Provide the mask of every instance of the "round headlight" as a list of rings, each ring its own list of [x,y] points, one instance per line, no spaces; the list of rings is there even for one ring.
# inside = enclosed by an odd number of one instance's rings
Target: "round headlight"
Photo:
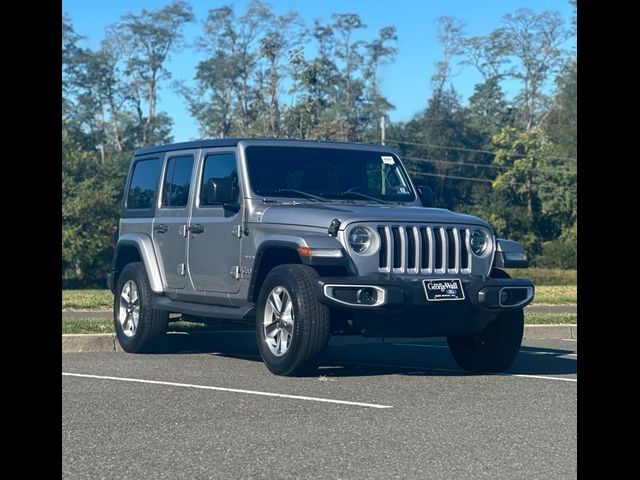
[[[375,252],[378,247],[378,238],[376,233],[368,227],[355,227],[350,232],[348,236],[348,243],[351,249],[356,253],[362,255],[369,255]]]
[[[482,256],[487,250],[489,246],[489,238],[488,234],[484,231],[480,230],[474,230],[471,235],[470,239],[470,243],[471,247],[473,253],[478,256]]]

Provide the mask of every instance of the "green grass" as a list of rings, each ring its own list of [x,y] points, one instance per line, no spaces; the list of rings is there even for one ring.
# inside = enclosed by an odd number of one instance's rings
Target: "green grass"
[[[535,291],[535,296],[533,304],[547,304],[554,305],[573,304],[577,304],[577,286],[569,286],[561,285],[559,286],[536,286]]]
[[[110,318],[106,319],[84,318],[75,318],[71,319],[62,319],[62,334],[86,334],[93,333],[91,334],[106,333],[114,333],[113,320]]]
[[[517,278],[526,278],[532,280],[536,287],[544,285],[577,285],[577,270],[548,269],[540,268],[527,268],[523,269],[506,269],[510,276]]]
[[[62,309],[77,310],[92,310],[111,309],[113,305],[113,294],[107,289],[103,290],[62,290]]]
[[[525,325],[551,324],[577,324],[577,314],[567,313],[525,313]]]

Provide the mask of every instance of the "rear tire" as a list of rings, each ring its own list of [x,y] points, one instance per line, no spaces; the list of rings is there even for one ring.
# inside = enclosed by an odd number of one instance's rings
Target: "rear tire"
[[[170,313],[151,308],[152,293],[144,265],[140,262],[135,262],[126,265],[118,279],[114,300],[114,324],[117,338],[124,351],[131,353],[137,353],[148,352],[152,350],[160,337],[166,333]]]
[[[503,312],[479,334],[463,336],[453,336],[447,337],[450,350],[458,365],[463,369],[472,373],[495,373],[504,371],[511,366],[519,351],[522,340],[524,328],[524,317],[522,309]]]
[[[312,371],[316,365],[317,358],[327,346],[330,334],[330,312],[328,307],[318,302],[313,291],[313,282],[318,276],[317,272],[310,267],[296,264],[279,265],[271,270],[263,283],[258,300],[256,316],[256,330],[258,347],[264,363],[271,372],[278,375],[299,375]]]

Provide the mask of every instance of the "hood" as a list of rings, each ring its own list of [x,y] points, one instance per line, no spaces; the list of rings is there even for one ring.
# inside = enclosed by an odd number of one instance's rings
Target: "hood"
[[[263,212],[261,223],[281,224],[328,228],[334,218],[341,222],[341,230],[350,223],[355,222],[405,223],[464,224],[476,225],[491,228],[488,223],[475,216],[457,213],[445,209],[416,206],[380,205],[333,205],[304,203],[293,205],[276,205],[270,206]]]

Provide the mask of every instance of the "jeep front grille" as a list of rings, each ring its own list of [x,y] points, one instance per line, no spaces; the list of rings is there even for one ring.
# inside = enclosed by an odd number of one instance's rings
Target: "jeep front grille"
[[[381,239],[379,255],[379,271],[386,273],[415,274],[448,274],[471,273],[471,253],[468,247],[469,229],[455,226],[386,225],[376,227]]]

